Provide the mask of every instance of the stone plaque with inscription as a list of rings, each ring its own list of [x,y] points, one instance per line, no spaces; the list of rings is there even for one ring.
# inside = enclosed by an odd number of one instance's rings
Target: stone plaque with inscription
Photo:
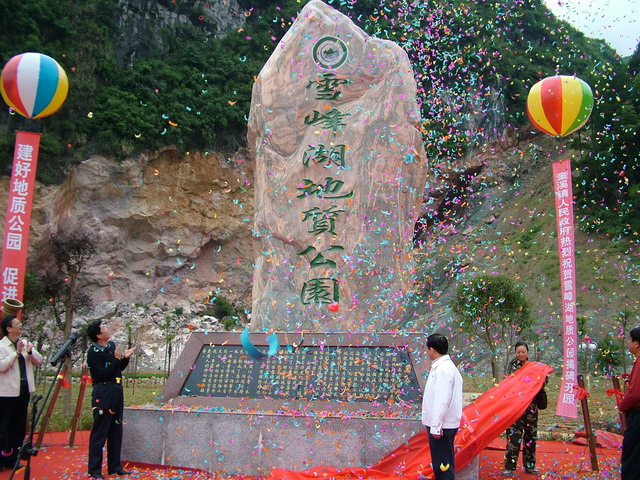
[[[193,405],[197,404],[233,407],[245,404],[247,399],[260,400],[265,408],[275,408],[284,403],[336,402],[366,410],[379,409],[381,404],[388,406],[400,405],[413,409],[419,408],[424,382],[425,365],[420,361],[422,345],[413,339],[397,334],[350,334],[344,333],[278,334],[280,347],[276,354],[258,359],[252,358],[241,344],[240,333],[213,333],[195,332],[190,338],[169,379],[162,400]],[[252,340],[257,348],[266,350],[266,334],[252,334]],[[296,342],[288,343],[289,338],[295,338]]]

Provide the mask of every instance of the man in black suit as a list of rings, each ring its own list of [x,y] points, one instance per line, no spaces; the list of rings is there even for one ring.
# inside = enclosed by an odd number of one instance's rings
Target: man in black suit
[[[92,380],[93,387],[92,398],[92,408],[94,421],[89,440],[88,474],[92,478],[100,479],[104,477],[102,473],[103,448],[106,440],[108,453],[108,474],[113,475],[127,475],[133,473],[124,469],[120,460],[123,430],[122,423],[124,404],[122,381],[122,370],[129,364],[129,359],[134,352],[135,348],[126,349],[123,353],[114,343],[109,341],[110,337],[108,327],[99,320],[90,324],[87,330],[87,335],[91,342],[87,355],[87,364]]]

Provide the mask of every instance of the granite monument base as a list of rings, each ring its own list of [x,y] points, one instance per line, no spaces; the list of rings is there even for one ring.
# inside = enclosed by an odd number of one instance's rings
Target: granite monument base
[[[126,408],[124,416],[124,434],[122,458],[126,461],[194,468],[217,474],[265,476],[274,468],[301,470],[317,466],[328,466],[340,468],[371,466],[424,428],[418,419],[367,417],[323,417],[307,412],[303,415],[276,414],[259,412],[253,413],[217,412],[200,407],[181,407],[173,410],[156,408]],[[458,480],[478,480],[479,462],[477,457],[456,475]]]

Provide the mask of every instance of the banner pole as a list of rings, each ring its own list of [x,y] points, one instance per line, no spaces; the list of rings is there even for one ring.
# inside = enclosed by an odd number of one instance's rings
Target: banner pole
[[[584,394],[580,395],[580,399],[582,408],[583,416],[590,454],[591,468],[594,473],[599,471],[596,448],[596,438],[593,432],[588,405],[588,392],[585,391],[584,377],[582,375],[578,375],[578,385],[580,389]]]

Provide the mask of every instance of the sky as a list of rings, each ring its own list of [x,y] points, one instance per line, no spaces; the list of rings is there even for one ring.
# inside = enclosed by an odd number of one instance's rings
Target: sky
[[[593,38],[601,38],[607,41],[620,55],[624,57],[632,54],[640,40],[640,0],[544,0],[549,9],[559,18],[567,21],[587,36]]]

